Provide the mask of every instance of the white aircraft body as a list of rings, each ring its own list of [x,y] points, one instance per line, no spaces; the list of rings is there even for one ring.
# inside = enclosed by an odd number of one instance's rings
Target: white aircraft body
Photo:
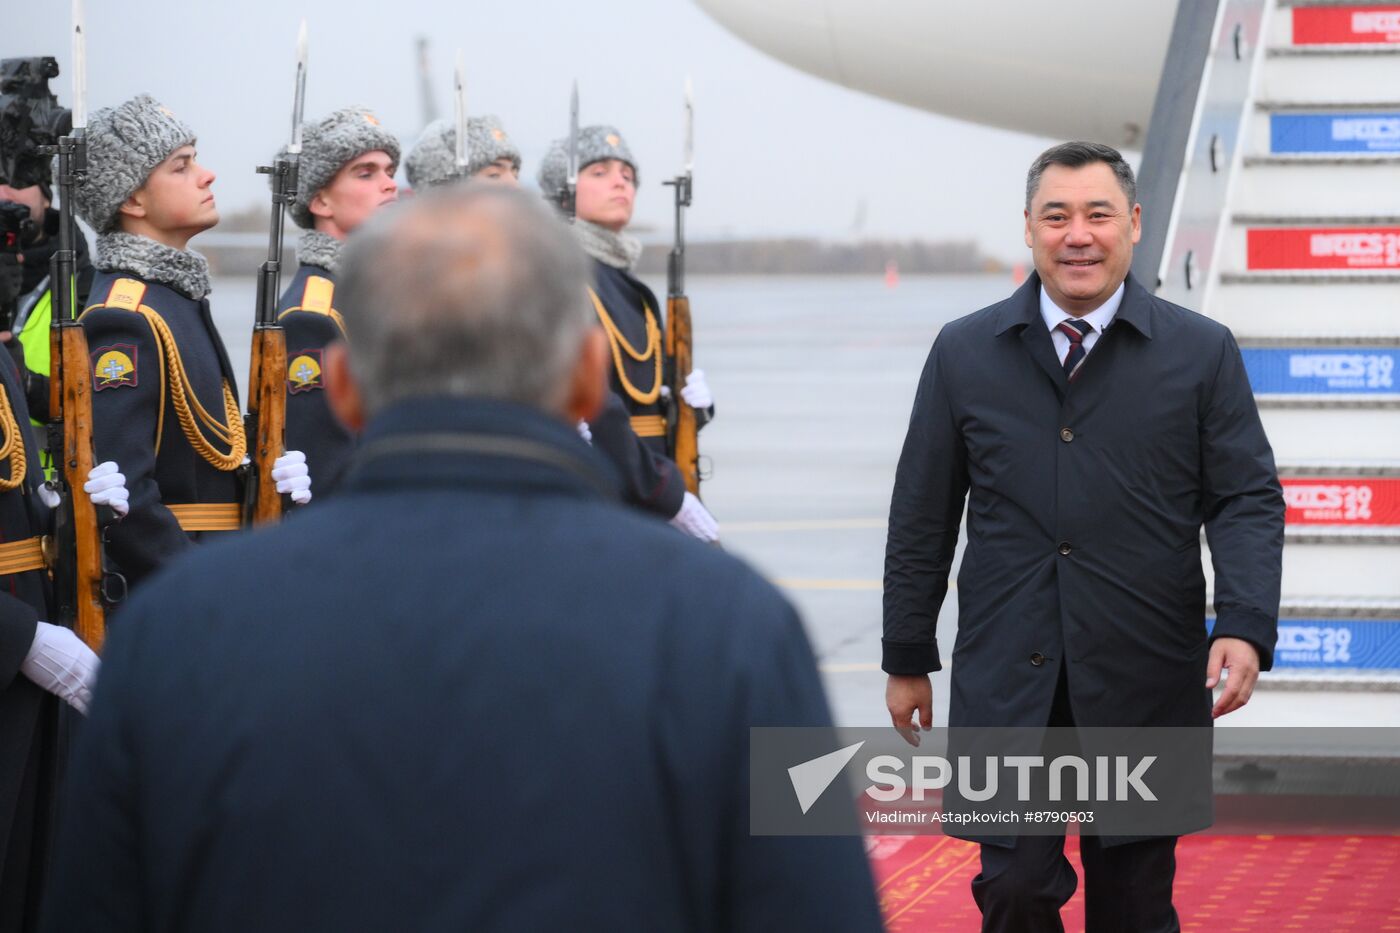
[[[980,124],[1062,139],[1086,138],[1134,150],[1142,147],[1177,7],[1176,0],[1108,2],[1101,0],[1002,0],[998,2],[956,3],[935,0],[698,0],[697,4],[732,33],[772,57],[831,82],[915,107]]]

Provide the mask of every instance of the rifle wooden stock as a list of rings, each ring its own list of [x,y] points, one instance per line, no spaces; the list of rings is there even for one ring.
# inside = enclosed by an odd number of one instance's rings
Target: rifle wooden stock
[[[82,640],[96,652],[100,652],[105,638],[105,612],[101,589],[103,580],[102,544],[96,508],[82,487],[95,464],[89,352],[84,330],[76,321],[68,320],[51,329],[51,361],[57,364],[59,377],[50,379],[50,410],[55,420],[61,420],[63,433],[62,461],[54,469],[61,470],[68,493],[69,516],[61,516],[57,531],[61,542],[55,560],[73,562],[54,575],[61,585],[72,585],[72,627]],[[71,535],[71,545],[62,539]]]
[[[279,521],[283,513],[283,502],[271,474],[274,462],[284,452],[286,420],[286,391],[287,355],[284,329],[279,325],[258,324],[253,332],[247,427],[252,453],[250,471],[245,491],[245,514],[252,525]]]
[[[671,366],[671,395],[674,406],[674,415],[670,443],[672,456],[682,472],[688,491],[698,496],[700,484],[698,441],[698,425],[695,410],[685,403],[681,392],[692,369],[692,336],[689,297],[672,295],[667,298],[666,352]]]

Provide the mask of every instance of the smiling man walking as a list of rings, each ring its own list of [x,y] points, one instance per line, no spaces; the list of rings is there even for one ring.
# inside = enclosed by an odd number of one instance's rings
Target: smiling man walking
[[[1236,343],[1226,327],[1152,296],[1128,274],[1141,216],[1131,169],[1116,150],[1093,143],[1067,143],[1043,152],[1028,172],[1025,224],[1037,271],[1011,298],[947,325],[936,339],[920,382],[892,496],[885,574],[883,659],[891,719],[903,731],[931,724],[930,672],[942,667],[934,635],[967,500],[967,543],[958,582],[959,611],[949,722],[952,727],[1115,727],[1204,726],[1247,703],[1258,672],[1271,667],[1279,598],[1285,503]],[[972,884],[986,930],[1060,931],[1059,910],[1077,887],[1060,836],[1026,836],[1014,840],[982,838],[982,870]],[[1175,837],[1116,844],[1083,835],[1087,931],[1173,931],[1180,928],[1171,902]],[[1215,567],[1215,626],[1208,636],[1199,538],[1204,525]],[[1224,668],[1230,675],[1214,708],[1210,696]]]

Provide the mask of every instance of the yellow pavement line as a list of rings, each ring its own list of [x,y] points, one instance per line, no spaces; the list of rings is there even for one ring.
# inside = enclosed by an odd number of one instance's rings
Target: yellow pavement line
[[[779,578],[774,581],[779,587],[795,590],[867,590],[880,591],[883,587],[883,581],[879,579],[843,579],[821,578]]]
[[[848,673],[881,671],[881,665],[876,662],[849,662],[847,663],[840,663],[820,664],[820,670],[825,673]]]
[[[772,532],[864,529],[882,529],[888,527],[885,519],[872,518],[858,519],[763,521],[737,522],[727,521],[723,526],[725,532],[741,531]]]

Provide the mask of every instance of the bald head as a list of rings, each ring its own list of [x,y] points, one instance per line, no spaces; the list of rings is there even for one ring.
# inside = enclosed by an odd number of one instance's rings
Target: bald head
[[[579,359],[594,323],[585,297],[590,267],[566,228],[536,198],[522,192],[483,183],[434,190],[383,212],[348,240],[337,302],[350,336],[350,365],[367,415],[404,399],[441,395],[508,400],[564,415]]]

